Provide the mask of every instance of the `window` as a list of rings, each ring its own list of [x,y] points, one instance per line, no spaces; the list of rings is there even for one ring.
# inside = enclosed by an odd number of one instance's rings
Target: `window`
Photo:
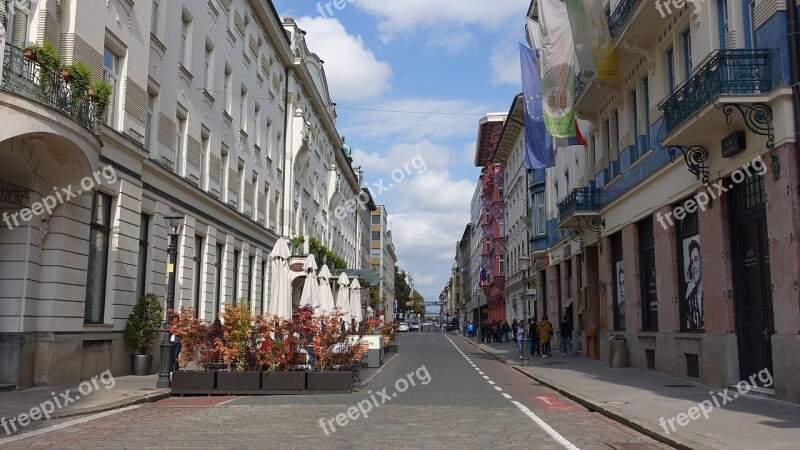
[[[746,48],[757,48],[756,32],[754,27],[755,21],[755,0],[750,0],[746,3],[744,15],[745,22],[744,26],[745,32],[745,44]]]
[[[637,137],[639,136],[638,124],[638,99],[636,89],[631,91],[630,101],[631,99],[631,119],[632,121],[630,129],[633,140],[634,147],[635,149],[638,141]]]
[[[372,223],[373,225],[377,225],[381,224],[381,216],[379,215],[372,215]]]
[[[207,167],[207,159],[210,152],[210,141],[208,132],[201,133],[201,150],[199,174],[199,185],[202,190],[207,190],[207,181],[206,177]]]
[[[719,40],[720,38],[719,47],[721,49],[727,49],[727,36],[729,29],[729,20],[727,0],[717,0],[718,21],[719,25]]]
[[[102,323],[104,319],[105,297],[106,283],[108,268],[109,246],[112,200],[110,196],[96,191],[93,196],[92,213],[90,227],[89,249],[85,305],[84,320],[88,323]]]
[[[240,106],[239,115],[240,127],[242,131],[247,131],[247,89],[242,85],[240,93]]]
[[[248,288],[247,291],[247,298],[246,300],[248,305],[252,308],[253,285],[255,279],[253,271],[254,267],[254,255],[250,255],[248,260],[247,279]]]
[[[232,298],[233,306],[237,306],[238,302],[238,292],[239,272],[239,268],[240,250],[234,250],[233,259],[233,286]]]
[[[647,152],[651,148],[650,145],[651,134],[650,133],[650,111],[649,88],[649,80],[646,76],[642,81],[643,92],[642,94],[644,102],[645,123],[644,124],[646,139],[645,148],[639,150],[642,153]]]
[[[684,70],[685,80],[688,80],[692,69],[692,61],[691,36],[690,31],[688,28],[682,35],[684,59]]]
[[[17,2],[15,13],[13,17],[13,22],[9,28],[8,23],[5,24],[5,29],[10,31],[10,36],[7,37],[7,42],[19,48],[24,48],[28,42],[28,35],[31,12],[29,8],[24,8]],[[9,16],[5,16],[6,20]]]
[[[372,240],[375,241],[380,241],[381,239],[380,232],[378,231],[372,231]]]
[[[614,129],[615,133],[613,138],[614,148],[614,154],[618,154],[619,150],[620,130],[619,109],[614,110]],[[614,158],[617,159],[619,158]]]
[[[267,290],[266,277],[268,265],[266,259],[262,259],[261,266],[261,287],[260,308],[259,312],[263,314],[265,310],[267,294]]]
[[[261,129],[260,125],[261,121],[261,106],[257,103],[255,103],[254,115],[253,120],[253,126],[252,130],[254,135],[253,141],[256,145],[260,146],[261,142]]]
[[[184,15],[181,20],[181,31],[179,51],[179,62],[184,68],[188,68],[189,63],[190,39],[190,23]]]
[[[224,77],[224,85],[225,107],[225,111],[230,115],[232,107],[232,70],[226,65]]]
[[[160,7],[161,0],[153,0],[152,8],[151,23],[151,34],[157,37],[159,36]]]
[[[222,274],[224,250],[224,244],[216,244],[216,261],[214,265],[216,270],[215,295],[213,314],[215,319],[219,312],[221,312],[222,296]]]
[[[154,94],[148,93],[147,114],[146,122],[145,127],[145,134],[144,145],[147,150],[151,149],[153,137],[153,129],[155,113],[156,105],[155,107],[156,98]]]
[[[139,242],[137,285],[136,299],[141,298],[146,292],[146,279],[148,263],[148,246],[150,216],[143,214],[140,217]]]
[[[227,203],[229,196],[228,182],[229,174],[229,154],[228,149],[223,143],[221,150],[221,160],[222,179],[221,183],[222,185],[220,189],[221,191],[221,198],[223,203]]]
[[[673,48],[669,48],[666,52],[665,56],[666,60],[667,70],[667,75],[666,77],[668,85],[668,89],[669,93],[674,93],[675,83],[674,56],[674,52]]]
[[[180,176],[184,176],[183,170],[184,166],[184,162],[186,135],[186,117],[177,117],[178,124],[175,161],[176,163],[176,173]]]
[[[371,250],[371,258],[374,259],[380,259],[381,257],[381,251],[379,250]]]
[[[642,320],[643,330],[648,331],[658,331],[658,305],[656,279],[655,252],[655,244],[653,232],[653,219],[650,217],[638,223],[640,263],[640,286],[642,302]]]
[[[213,89],[213,59],[214,57],[213,48],[207,41],[205,49],[204,76],[203,81],[204,89],[210,93]]]
[[[193,303],[195,312],[195,317],[200,318],[202,293],[203,265],[204,241],[203,237],[199,235],[195,237],[195,255],[193,259],[194,265],[193,272],[194,282],[194,299]]]
[[[105,80],[111,88],[111,92],[109,104],[106,111],[106,125],[115,129],[117,110],[119,106],[119,93],[118,84],[120,77],[120,57],[107,47],[104,47],[104,62]]]
[[[545,197],[545,192],[539,192],[535,194],[535,210],[534,217],[535,223],[534,236],[542,236],[546,235],[546,220]]]

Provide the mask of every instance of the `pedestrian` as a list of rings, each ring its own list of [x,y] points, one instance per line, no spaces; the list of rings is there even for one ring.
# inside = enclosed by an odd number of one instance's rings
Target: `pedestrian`
[[[551,356],[550,341],[551,335],[553,334],[553,330],[552,326],[548,320],[548,316],[543,316],[541,321],[537,324],[536,331],[538,335],[541,347],[542,357],[547,357]]]
[[[563,343],[562,354],[572,356],[572,337],[573,327],[567,316],[565,314],[563,321],[560,325],[560,331]]]
[[[502,325],[502,329],[503,339],[505,343],[509,343],[509,335],[512,331],[507,321],[508,320],[505,320]]]
[[[538,356],[540,353],[540,344],[538,334],[536,330],[537,322],[537,317],[529,318],[528,325],[529,330],[528,333],[528,338],[530,339],[529,346],[531,356]]]
[[[518,351],[519,355],[519,359],[523,359],[523,341],[525,333],[525,329],[521,321],[517,327],[515,331],[515,339],[517,343]]]
[[[516,330],[518,325],[518,322],[516,318],[512,321],[511,328],[511,330]],[[514,337],[516,343],[516,334]]]
[[[182,346],[180,338],[178,335],[170,333],[170,342],[171,346],[170,351],[170,359],[169,370],[170,372],[179,371],[180,367],[179,361],[178,361]],[[179,320],[179,315],[173,315],[172,317],[171,324]]]

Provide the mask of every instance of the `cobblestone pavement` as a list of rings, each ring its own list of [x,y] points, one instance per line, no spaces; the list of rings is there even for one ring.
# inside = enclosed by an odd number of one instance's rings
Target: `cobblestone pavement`
[[[401,353],[361,392],[347,395],[305,396],[173,398],[156,403],[138,406],[98,418],[86,417],[73,425],[67,420],[50,423],[64,428],[32,436],[20,435],[21,439],[0,446],[11,449],[56,448],[278,448],[319,449],[403,448],[448,449],[481,448],[550,448],[616,449],[663,448],[667,447],[586,409],[546,388],[463,342],[453,342],[440,333],[402,336]],[[397,392],[397,380],[408,377],[413,373],[417,383]],[[365,417],[357,408],[360,401],[364,410],[369,399],[375,399]],[[533,419],[531,415],[547,423],[555,432],[549,433]],[[375,394],[385,388],[386,399]]]

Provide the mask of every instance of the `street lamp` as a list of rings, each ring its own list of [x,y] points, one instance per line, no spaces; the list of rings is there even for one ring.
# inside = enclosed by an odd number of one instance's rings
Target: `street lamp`
[[[175,275],[175,268],[177,256],[178,237],[184,216],[174,211],[164,216],[168,226],[168,230],[169,242],[167,250],[169,261],[167,266],[168,282],[166,297],[165,329],[163,339],[161,345],[160,369],[157,384],[157,388],[170,388],[170,371],[172,363],[171,358],[171,346],[169,329],[171,317],[169,311],[174,309]]]

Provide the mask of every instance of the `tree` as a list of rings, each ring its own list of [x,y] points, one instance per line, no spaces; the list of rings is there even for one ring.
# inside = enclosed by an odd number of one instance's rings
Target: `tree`
[[[370,302],[370,306],[374,309],[379,305],[380,301],[380,293],[379,286],[373,286],[369,288]]]
[[[398,312],[404,312],[407,308],[406,304],[411,300],[410,288],[406,280],[406,272],[401,270],[398,266],[395,266],[395,297],[398,303]]]
[[[422,317],[426,314],[424,297],[417,291],[415,291],[412,298],[413,304],[412,311],[417,314],[418,314]]]

